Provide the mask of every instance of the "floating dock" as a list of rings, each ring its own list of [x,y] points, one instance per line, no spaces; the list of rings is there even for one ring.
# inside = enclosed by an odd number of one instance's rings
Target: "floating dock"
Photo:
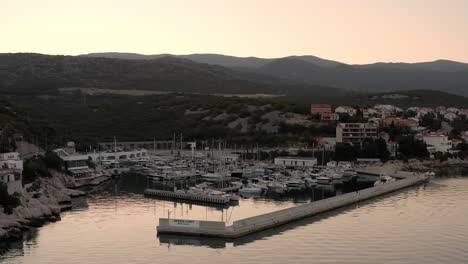
[[[403,179],[354,192],[348,193],[298,206],[269,213],[236,221],[230,226],[226,226],[226,222],[212,221],[184,220],[163,218],[159,218],[159,225],[157,228],[158,233],[165,234],[171,234],[231,238],[235,238],[284,224],[304,218],[312,216],[373,198],[408,187],[429,181],[429,177],[424,175],[418,175]]]
[[[226,204],[230,202],[229,198],[220,197],[216,197],[207,195],[197,194],[191,194],[183,193],[168,191],[152,189],[146,189],[144,192],[145,195],[153,196],[164,197],[181,200],[194,201],[207,203],[222,204]]]

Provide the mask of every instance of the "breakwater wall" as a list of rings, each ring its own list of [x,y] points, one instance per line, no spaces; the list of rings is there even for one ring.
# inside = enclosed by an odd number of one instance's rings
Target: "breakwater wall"
[[[225,222],[209,221],[187,220],[160,218],[159,225],[157,228],[158,233],[178,234],[215,237],[234,238],[239,237],[304,218],[326,212],[385,194],[428,181],[429,177],[422,175],[410,177],[405,179],[380,185],[355,192],[348,193],[341,195],[277,211],[236,221],[230,226],[226,226]]]

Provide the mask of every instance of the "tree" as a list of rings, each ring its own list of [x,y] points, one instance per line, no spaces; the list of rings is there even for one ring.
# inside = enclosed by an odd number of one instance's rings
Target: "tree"
[[[16,144],[14,138],[14,130],[11,124],[7,123],[3,128],[3,129],[0,135],[0,153],[11,152],[15,151],[16,149]]]
[[[61,170],[63,167],[64,163],[62,159],[58,156],[58,154],[52,151],[48,150],[45,154],[44,157],[44,161],[48,168],[56,169],[57,170]]]
[[[8,194],[7,186],[4,183],[0,182],[0,205],[4,208],[6,213],[10,214],[12,213],[12,209],[20,205],[20,200],[16,197]]]
[[[337,143],[335,149],[335,159],[338,161],[351,161],[355,160],[357,156],[357,152],[355,147],[348,143]]]

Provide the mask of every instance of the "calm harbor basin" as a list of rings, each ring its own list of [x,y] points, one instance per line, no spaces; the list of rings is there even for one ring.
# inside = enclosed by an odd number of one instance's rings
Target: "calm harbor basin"
[[[88,197],[74,201],[76,209],[62,214],[62,220],[27,232],[24,240],[3,245],[0,254],[0,263],[188,263],[211,263],[217,261],[225,263],[427,263],[467,263],[468,220],[468,178],[452,176],[433,179],[428,185],[409,188],[355,205],[257,233],[238,239],[231,240],[178,236],[157,235],[156,228],[160,217],[223,221],[231,222],[239,219],[293,206],[310,201],[305,198],[278,200],[262,198],[247,198],[240,201],[238,206],[223,208],[210,207],[146,198],[140,192],[144,183],[129,178],[125,184],[111,182],[97,190]]]

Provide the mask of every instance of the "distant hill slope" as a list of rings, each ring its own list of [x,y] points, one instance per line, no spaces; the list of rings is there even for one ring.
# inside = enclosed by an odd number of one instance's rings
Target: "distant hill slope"
[[[288,94],[305,94],[342,95],[344,90],[339,89],[285,81],[260,73],[239,71],[215,65],[194,62],[190,60],[168,56],[161,57],[149,60],[134,60],[103,58],[68,56],[53,56],[37,54],[0,54],[0,92],[7,94],[36,93],[45,93],[54,91],[58,88],[75,87],[89,87],[113,89],[131,89],[161,91],[199,93],[243,93]]]
[[[292,56],[274,59],[265,59],[253,57],[245,58],[215,54],[193,54],[191,55],[180,55],[176,57],[192,60],[197,62],[224,66],[247,72],[272,76],[300,83],[337,87],[363,92],[380,92],[404,90],[427,89],[438,90],[468,96],[468,64],[445,60],[439,60],[431,62],[411,63],[378,63],[363,65],[352,65],[311,56]],[[123,53],[94,53],[82,56],[134,59],[151,59],[158,58],[164,55],[147,55]]]
[[[83,55],[79,55],[83,57],[97,57],[110,58],[131,59],[135,59],[139,60],[144,59],[148,60],[155,59],[168,55],[180,58],[188,59],[197,62],[218,65],[233,68],[255,68],[260,67],[275,60],[276,59],[270,59],[254,57],[240,57],[217,54],[199,54],[179,55],[167,54],[145,55],[134,53],[123,53],[109,52],[107,53],[92,53]],[[287,58],[297,58],[322,67],[334,67],[343,64],[339,62],[328,60],[313,56],[291,56]]]
[[[256,72],[297,81],[301,81],[310,84],[339,87],[362,92],[383,92],[405,90],[412,90],[425,89],[436,90],[468,96],[468,71],[451,71],[429,70],[430,64],[421,64],[403,67],[395,65],[379,64],[371,66],[357,66],[341,64],[335,67],[321,67],[303,60],[292,58],[285,58],[273,61],[255,70]],[[441,63],[436,65],[447,64]],[[462,70],[462,67],[457,68]]]

